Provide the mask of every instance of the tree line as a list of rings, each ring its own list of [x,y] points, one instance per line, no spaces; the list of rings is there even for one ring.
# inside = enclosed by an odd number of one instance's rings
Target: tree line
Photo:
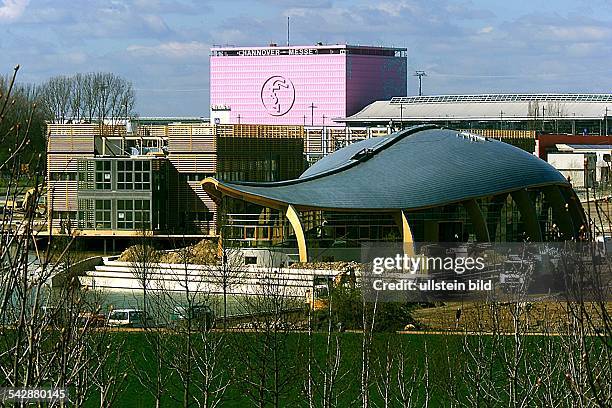
[[[93,73],[80,73],[70,76],[62,75],[53,77],[40,86],[40,101],[54,122],[58,123],[75,122],[90,122],[107,120],[113,121],[119,118],[131,117],[134,113],[135,93],[131,82],[113,73],[95,72]]]
[[[113,73],[103,72],[82,73],[55,76],[40,84],[18,83],[15,75],[19,69],[17,66],[11,75],[0,76],[0,103],[5,106],[3,119],[0,123],[0,162],[5,162],[18,148],[22,157],[22,163],[27,163],[40,155],[44,156],[46,149],[46,123],[96,123],[100,121],[114,123],[118,118],[134,117],[135,92],[131,82]],[[24,134],[27,126],[27,141],[20,136]],[[15,144],[19,142],[23,142],[23,147]],[[7,177],[5,170],[1,175]]]

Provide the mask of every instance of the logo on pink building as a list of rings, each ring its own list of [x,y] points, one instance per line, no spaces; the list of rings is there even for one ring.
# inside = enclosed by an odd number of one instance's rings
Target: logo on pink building
[[[261,101],[266,110],[270,115],[277,116],[281,116],[290,111],[295,101],[295,88],[292,82],[288,79],[282,76],[277,75],[269,78],[265,81],[261,89]]]

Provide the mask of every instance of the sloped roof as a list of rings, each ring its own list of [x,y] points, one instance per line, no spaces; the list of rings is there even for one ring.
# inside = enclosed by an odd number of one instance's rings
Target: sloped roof
[[[569,185],[566,179],[548,163],[520,149],[502,142],[452,130],[426,125],[407,129],[385,137],[371,139],[356,143],[331,154],[314,165],[298,179],[271,183],[224,182],[209,178],[203,181],[203,187],[212,194],[218,196],[223,193],[250,201],[281,208],[289,203],[301,209],[320,208],[351,210],[372,210],[415,209],[434,206],[542,185]]]

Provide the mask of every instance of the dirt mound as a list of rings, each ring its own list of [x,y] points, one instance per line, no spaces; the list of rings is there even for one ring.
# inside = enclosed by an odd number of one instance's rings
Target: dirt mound
[[[171,251],[159,251],[148,245],[136,245],[129,247],[118,258],[119,261],[130,262],[165,263],[178,264],[186,263],[191,264],[212,264],[216,263],[218,259],[217,252],[217,247],[215,243],[209,240],[203,240],[197,243],[197,244]]]
[[[149,245],[139,244],[137,245],[131,246],[122,252],[118,259],[119,261],[130,262],[134,262],[143,263],[141,262],[154,263],[159,262],[160,257],[161,253]]]
[[[292,264],[289,268],[296,269],[312,269],[323,270],[346,271],[350,271],[348,270],[356,271],[360,270],[361,264],[357,262],[351,261],[336,261],[332,262],[319,262],[297,263]]]
[[[205,265],[206,264],[213,264],[218,261],[217,250],[217,246],[215,243],[208,240],[203,240],[194,245],[179,249],[175,251],[167,252],[163,253],[162,260],[159,262],[166,263],[175,263],[179,264],[184,263]]]

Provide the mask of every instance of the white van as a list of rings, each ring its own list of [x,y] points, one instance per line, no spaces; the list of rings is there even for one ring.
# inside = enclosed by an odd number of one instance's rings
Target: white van
[[[110,312],[107,321],[107,325],[113,327],[130,327],[139,328],[152,326],[152,320],[147,316],[143,310],[135,309],[118,309]]]

